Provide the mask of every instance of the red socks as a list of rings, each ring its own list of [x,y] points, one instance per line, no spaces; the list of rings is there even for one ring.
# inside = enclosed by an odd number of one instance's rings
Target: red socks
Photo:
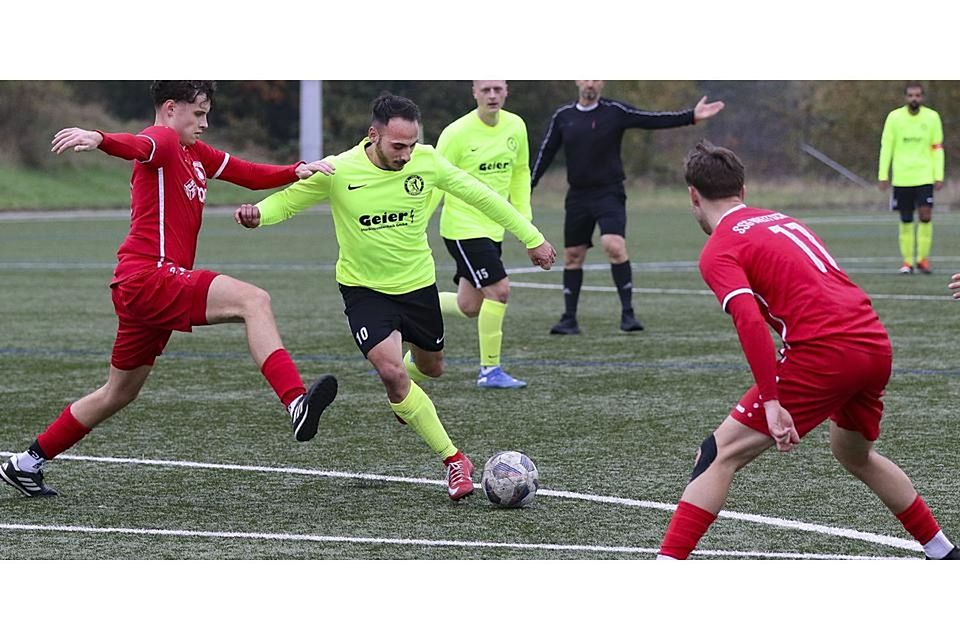
[[[264,362],[261,368],[261,372],[274,390],[284,406],[288,407],[295,399],[306,391],[299,373],[288,352],[284,349],[280,348],[270,354]]]
[[[56,420],[41,434],[37,438],[37,442],[46,459],[52,459],[68,449],[78,442],[92,430],[81,423],[72,415],[69,404]]]
[[[901,522],[906,530],[919,542],[923,545],[927,544],[940,531],[940,527],[923,499],[918,495],[910,507],[901,513],[896,515],[897,519]]]
[[[717,519],[715,515],[688,502],[680,501],[669,525],[660,549],[659,554],[682,560],[687,558],[712,523]]]

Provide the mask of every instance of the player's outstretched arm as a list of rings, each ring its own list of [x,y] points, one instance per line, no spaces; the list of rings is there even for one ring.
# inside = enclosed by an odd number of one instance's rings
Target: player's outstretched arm
[[[234,218],[237,223],[246,228],[257,228],[260,224],[260,212],[257,206],[249,204],[243,204],[235,211]]]
[[[725,107],[725,103],[721,101],[709,102],[711,103],[706,102],[707,97],[703,96],[694,108],[694,122],[697,123],[703,120],[709,119],[717,114]]]
[[[97,149],[103,141],[103,135],[96,131],[85,130],[77,127],[71,127],[63,129],[56,133],[51,143],[51,151],[58,155],[67,150],[73,148],[75,152],[90,151]]]
[[[548,241],[544,240],[544,242],[536,247],[528,249],[528,254],[533,265],[540,267],[545,270],[550,270],[556,259],[556,250]]]

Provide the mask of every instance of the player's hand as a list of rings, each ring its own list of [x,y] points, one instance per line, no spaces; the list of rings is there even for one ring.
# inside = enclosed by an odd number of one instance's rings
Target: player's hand
[[[318,172],[328,176],[335,174],[335,166],[328,162],[323,160],[319,160],[309,163],[301,164],[296,167],[295,172],[299,179],[306,179]]]
[[[257,228],[260,224],[260,213],[257,206],[249,204],[243,204],[235,211],[234,218],[237,223],[247,228]]]
[[[879,180],[878,185],[880,191],[885,192],[888,190],[889,186],[889,181],[880,181]]]
[[[694,122],[696,123],[714,116],[718,113],[725,107],[725,103],[721,101],[717,101],[709,103],[706,102],[707,97],[703,96],[694,108]]]
[[[943,181],[935,181],[934,186],[934,191],[938,191],[942,189],[944,184]]]
[[[955,273],[951,278],[948,288],[954,291],[952,297],[955,299],[960,299],[960,273]]]
[[[790,414],[777,400],[765,401],[764,406],[768,429],[775,442],[779,451],[786,452],[792,450],[801,441]]]
[[[528,254],[533,264],[540,267],[545,270],[550,270],[556,259],[556,252],[554,248],[548,241],[544,241],[543,243],[534,248],[528,250]]]
[[[74,127],[61,129],[54,137],[51,143],[52,144],[51,151],[59,155],[66,150],[72,148],[77,152],[86,151],[91,151],[99,147],[103,140],[103,136],[99,133],[95,131],[90,131]]]

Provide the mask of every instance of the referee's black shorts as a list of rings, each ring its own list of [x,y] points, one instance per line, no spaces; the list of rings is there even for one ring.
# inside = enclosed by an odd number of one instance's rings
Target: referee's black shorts
[[[565,198],[564,247],[570,247],[583,245],[592,246],[592,237],[595,226],[599,226],[601,235],[610,234],[625,237],[626,217],[626,195],[622,183],[594,188],[571,188]]]
[[[356,343],[365,357],[371,349],[384,340],[395,330],[400,331],[403,340],[409,342],[426,351],[436,352],[444,349],[444,329],[437,288],[435,284],[403,294],[393,295],[382,293],[365,287],[347,286],[340,284],[339,288],[345,305],[344,311]]]
[[[488,238],[481,238],[454,240],[443,238],[448,251],[455,261],[457,266],[457,271],[453,279],[454,284],[459,284],[460,278],[465,278],[477,289],[492,285],[508,276],[502,262],[502,243]]]

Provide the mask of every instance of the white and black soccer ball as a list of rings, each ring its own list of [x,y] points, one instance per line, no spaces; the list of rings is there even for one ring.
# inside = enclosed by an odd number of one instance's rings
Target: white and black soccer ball
[[[508,508],[518,508],[530,504],[534,499],[539,486],[539,473],[533,461],[525,453],[514,451],[504,451],[496,454],[489,459],[484,466],[481,483],[485,495],[496,506]]]

